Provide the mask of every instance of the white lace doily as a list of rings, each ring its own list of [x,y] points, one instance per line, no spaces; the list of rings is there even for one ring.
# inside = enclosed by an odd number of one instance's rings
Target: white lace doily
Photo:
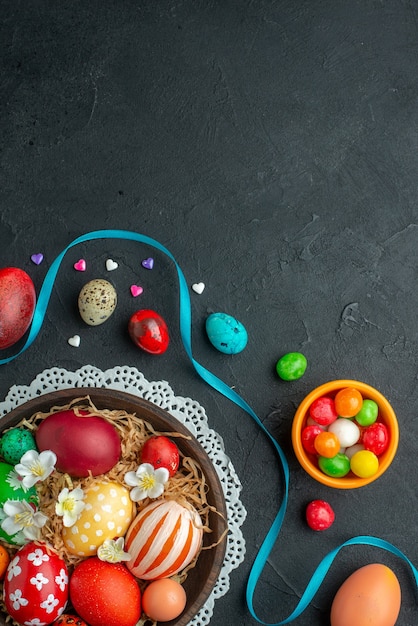
[[[135,367],[119,366],[103,371],[95,367],[87,365],[73,372],[57,367],[45,370],[36,377],[29,386],[12,386],[4,401],[0,403],[0,418],[18,406],[35,397],[65,388],[92,387],[118,389],[141,397],[163,408],[187,427],[197,439],[212,461],[221,483],[226,503],[229,530],[224,561],[218,580],[208,599],[197,615],[189,622],[189,626],[207,626],[213,614],[214,602],[228,591],[230,585],[229,576],[231,571],[239,566],[245,556],[245,541],[240,528],[246,517],[246,511],[239,497],[241,490],[241,483],[229,458],[225,453],[222,437],[209,427],[205,410],[199,403],[189,398],[175,396],[169,384],[164,381],[149,382]]]

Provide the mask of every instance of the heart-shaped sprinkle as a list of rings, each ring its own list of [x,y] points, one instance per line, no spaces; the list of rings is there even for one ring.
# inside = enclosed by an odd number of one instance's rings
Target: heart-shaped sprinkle
[[[153,269],[154,263],[154,259],[151,257],[148,258],[143,260],[141,264],[145,269],[149,269],[149,270]]]
[[[111,259],[107,259],[106,262],[106,268],[108,271],[112,271],[117,269],[119,264]]]
[[[78,271],[85,271],[86,269],[86,262],[84,259],[80,259],[79,261],[74,264],[74,269]]]
[[[133,297],[136,297],[142,294],[143,292],[143,287],[142,287],[138,285],[131,285],[130,290]]]
[[[205,284],[203,282],[199,282],[192,285],[192,290],[199,295],[202,294],[205,288]]]
[[[80,345],[80,336],[78,335],[74,335],[68,339],[68,343],[70,346],[78,348]]]
[[[40,265],[42,262],[44,258],[43,254],[41,253],[36,253],[38,254],[33,254],[31,257],[32,262],[37,265]]]

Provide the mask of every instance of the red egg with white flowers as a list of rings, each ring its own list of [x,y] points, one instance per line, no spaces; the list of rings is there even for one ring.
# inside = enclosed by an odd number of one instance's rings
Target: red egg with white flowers
[[[7,612],[18,624],[32,624],[40,626],[50,624],[62,614],[66,606],[68,598],[68,571],[65,562],[50,545],[37,541],[32,541],[21,548],[11,560],[7,569],[4,581],[4,600]]]

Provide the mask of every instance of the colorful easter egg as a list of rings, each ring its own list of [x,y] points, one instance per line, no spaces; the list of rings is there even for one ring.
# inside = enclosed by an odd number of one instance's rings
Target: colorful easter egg
[[[36,541],[28,543],[18,551],[9,563],[4,581],[4,598],[6,609],[9,615],[20,624],[51,624],[64,611],[68,598],[68,571],[64,561],[49,544]]]
[[[65,613],[61,615],[58,619],[53,622],[52,626],[88,626],[84,620],[79,617],[75,615]]]
[[[102,561],[96,557],[92,557],[83,561],[76,566],[70,580],[70,595],[72,603],[77,613],[91,626],[136,626],[141,615],[141,595],[139,587],[135,579],[125,566],[119,563],[110,563]]]
[[[107,539],[124,536],[131,523],[133,515],[133,505],[127,488],[115,482],[95,481],[85,491],[84,501],[85,506],[75,524],[69,527],[64,527],[62,533],[64,543],[68,551],[79,556],[88,556],[95,555],[99,546]]]
[[[38,498],[35,486],[25,490],[19,486],[21,482],[16,473],[13,466],[7,463],[0,462],[0,508],[3,507],[4,503],[9,500],[14,501],[18,500],[20,501],[24,500],[35,505],[38,505]],[[0,527],[0,538],[4,539],[9,543],[19,545],[23,542],[19,532],[11,536],[8,534]]]
[[[104,323],[113,313],[116,307],[117,301],[117,294],[115,289],[109,281],[102,279],[93,279],[84,286],[79,293],[78,302],[79,313],[84,322],[91,326],[96,326]]]
[[[0,453],[7,463],[14,465],[18,463],[25,452],[36,449],[36,444],[34,436],[30,430],[23,428],[12,428],[2,434],[0,441]]]
[[[152,580],[169,577],[180,571],[190,563],[199,551],[202,541],[202,522],[200,516],[193,507],[187,508],[173,500],[159,500],[147,505],[137,516],[130,526],[126,536],[125,549],[131,555],[131,559],[127,562],[127,566],[134,576],[146,580]]]
[[[226,313],[212,313],[206,320],[206,330],[209,340],[216,349],[225,354],[236,354],[240,352],[246,347],[248,339],[247,331],[241,322]]]
[[[120,438],[114,426],[101,417],[89,415],[77,415],[72,409],[51,414],[40,423],[35,435],[37,445],[40,451],[51,450],[57,455],[57,469],[62,472],[77,477],[87,477],[90,471],[93,476],[108,472],[119,460],[121,452]]]
[[[132,340],[138,347],[153,355],[162,354],[167,350],[169,343],[169,334],[167,324],[159,314],[152,310],[147,309],[143,309],[134,313],[131,317],[128,324],[128,331]]]
[[[21,339],[29,327],[32,320],[36,302],[36,294],[34,284],[28,274],[19,268],[9,267],[0,269],[0,350],[11,346]]]
[[[180,460],[179,450],[176,444],[169,438],[163,435],[156,435],[150,437],[144,444],[141,451],[141,462],[150,464],[156,469],[163,467],[169,471],[170,476],[174,476],[178,469]]]

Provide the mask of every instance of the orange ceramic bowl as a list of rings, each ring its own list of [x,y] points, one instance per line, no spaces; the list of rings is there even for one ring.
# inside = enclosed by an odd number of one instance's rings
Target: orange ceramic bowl
[[[305,397],[299,406],[295,414],[292,425],[292,445],[298,461],[308,474],[321,483],[330,487],[340,489],[350,489],[362,487],[378,479],[388,469],[394,458],[397,450],[399,439],[399,431],[398,422],[394,410],[386,398],[374,388],[362,382],[351,380],[336,380],[324,384],[316,388]],[[388,429],[389,433],[389,444],[387,448],[379,457],[379,467],[377,472],[371,476],[366,478],[358,477],[350,471],[346,476],[340,478],[329,476],[318,467],[317,458],[306,451],[302,444],[301,434],[309,415],[309,408],[313,401],[323,396],[329,396],[334,397],[338,391],[347,387],[354,387],[362,394],[363,398],[375,401],[379,408],[378,420],[383,421]]]

